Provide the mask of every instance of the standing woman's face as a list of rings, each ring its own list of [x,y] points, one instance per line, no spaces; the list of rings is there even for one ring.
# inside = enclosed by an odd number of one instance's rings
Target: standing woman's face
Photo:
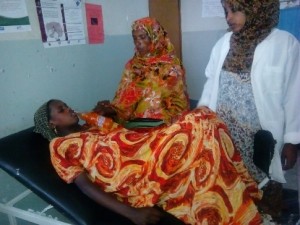
[[[146,31],[142,30],[136,30],[132,32],[132,34],[133,38],[136,49],[138,52],[140,54],[138,55],[143,57],[144,56],[150,52],[151,44],[151,40]]]
[[[223,5],[225,13],[226,20],[231,30],[235,33],[239,32],[244,26],[246,21],[246,17],[245,13],[239,10],[233,8],[228,5],[230,4],[224,3]]]

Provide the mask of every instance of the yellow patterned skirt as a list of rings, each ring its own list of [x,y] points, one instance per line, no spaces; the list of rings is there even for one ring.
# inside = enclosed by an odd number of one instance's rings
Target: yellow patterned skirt
[[[121,201],[134,207],[140,207],[157,205],[188,224],[206,224],[210,225],[221,224],[261,224],[261,218],[253,201],[261,199],[261,193],[245,168],[240,156],[234,146],[224,123],[208,108],[202,107],[185,114],[176,122],[171,125],[139,132],[119,127],[107,134],[95,129],[91,129],[85,132],[75,133],[68,136],[54,139],[50,145],[52,163],[60,177],[68,183],[72,182],[81,172],[87,172],[92,181],[105,191],[113,194]]]

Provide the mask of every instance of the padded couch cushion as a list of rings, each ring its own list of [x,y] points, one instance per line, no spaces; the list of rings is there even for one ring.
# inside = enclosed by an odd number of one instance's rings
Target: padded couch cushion
[[[123,217],[114,213],[111,211],[98,205],[87,197],[73,184],[65,184],[56,173],[51,163],[48,147],[48,141],[40,136],[41,135],[33,133],[33,128],[30,128],[11,135],[4,138],[0,139],[0,167],[9,174],[15,178],[39,196],[57,209],[76,224],[83,225],[133,225],[130,221]]]
[[[44,200],[53,206],[64,215],[74,222],[74,224],[83,225],[134,225],[131,221],[126,218],[107,209],[97,204],[82,193],[75,184],[67,184],[58,176],[51,163],[49,149],[49,142],[41,136],[33,132],[33,127],[27,129],[0,139],[0,167]],[[164,215],[157,225],[183,225],[181,221],[167,213],[163,211]]]

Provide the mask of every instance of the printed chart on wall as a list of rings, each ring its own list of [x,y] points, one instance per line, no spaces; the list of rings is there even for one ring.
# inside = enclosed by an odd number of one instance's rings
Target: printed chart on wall
[[[30,31],[31,29],[30,23],[29,20],[28,12],[27,12],[25,0],[0,0],[0,33],[23,32]]]
[[[81,0],[36,0],[37,11],[41,32],[42,41],[45,48],[75,45],[82,44],[86,44],[84,29],[82,11],[82,4]]]
[[[202,3],[202,16],[203,18],[208,17],[224,17],[224,11],[221,3],[220,0],[203,0]]]

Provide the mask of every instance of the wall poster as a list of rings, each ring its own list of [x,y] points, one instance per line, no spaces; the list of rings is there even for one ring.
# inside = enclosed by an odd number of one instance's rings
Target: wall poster
[[[224,17],[224,11],[221,3],[220,0],[203,0],[202,3],[202,16],[203,18],[208,17]]]
[[[83,20],[82,11],[82,4],[81,0],[36,0],[36,4],[41,33],[42,40],[45,48],[84,44],[86,43],[85,36]]]
[[[1,33],[22,32],[31,31],[31,27],[30,25],[29,18],[26,6],[25,0],[0,0],[0,35]]]

